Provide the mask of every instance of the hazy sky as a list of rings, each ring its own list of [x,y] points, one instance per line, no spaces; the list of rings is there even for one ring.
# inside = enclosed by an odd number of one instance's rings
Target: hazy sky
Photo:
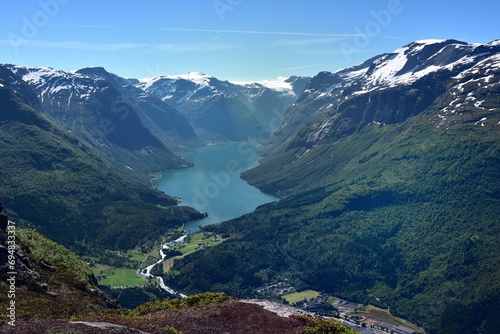
[[[103,66],[109,71],[125,77],[141,78],[167,74],[178,74],[196,71],[233,81],[255,81],[293,75],[314,75],[321,71],[332,71],[354,65],[380,53],[389,52],[418,39],[448,38],[481,43],[500,38],[500,2],[496,0],[475,1],[405,0],[354,0],[348,1],[326,0],[144,0],[140,1],[114,0],[13,0],[4,2],[0,18],[0,63],[54,67],[63,70],[74,70],[89,66]]]

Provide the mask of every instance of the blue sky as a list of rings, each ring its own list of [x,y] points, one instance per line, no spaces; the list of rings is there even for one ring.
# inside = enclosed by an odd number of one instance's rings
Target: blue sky
[[[280,76],[303,75],[313,76],[321,71],[332,71],[354,65],[380,53],[389,52],[414,40],[436,38],[450,38],[471,42],[483,43],[500,38],[500,3],[496,0],[456,1],[420,0],[354,0],[348,1],[326,0],[307,1],[289,0],[145,0],[141,1],[113,0],[21,0],[8,2],[0,14],[0,63],[53,67],[64,70],[74,70],[89,66],[101,66],[121,76],[139,78],[196,71],[233,81],[271,80]]]

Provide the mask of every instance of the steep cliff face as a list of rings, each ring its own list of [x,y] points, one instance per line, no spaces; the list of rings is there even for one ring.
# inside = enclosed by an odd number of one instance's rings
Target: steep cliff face
[[[1,213],[0,240],[0,293],[4,296],[0,301],[3,311],[0,317],[0,322],[4,324],[2,330],[11,330],[16,332],[16,325],[21,319],[42,318],[57,318],[80,315],[93,311],[103,311],[111,307],[116,307],[104,293],[100,292],[97,286],[97,281],[88,266],[72,252],[30,229],[22,229],[13,221],[9,221],[7,215]]]

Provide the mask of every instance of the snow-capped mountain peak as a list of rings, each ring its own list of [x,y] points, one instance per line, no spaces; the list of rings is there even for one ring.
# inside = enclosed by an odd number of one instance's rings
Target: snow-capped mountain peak
[[[101,80],[97,80],[77,72],[67,72],[47,67],[17,66],[15,65],[3,65],[24,80],[27,83],[35,88],[40,99],[43,102],[45,98],[55,99],[53,98],[63,99],[66,101],[64,105],[70,106],[72,102],[82,102],[89,98],[91,94],[102,88],[106,84]]]
[[[187,74],[171,75],[158,76],[149,78],[144,78],[138,79],[140,83],[138,84],[142,89],[147,90],[156,83],[160,81],[172,81],[183,80],[191,82],[201,88],[204,87],[208,87],[211,79],[214,77],[206,75],[200,72],[188,72]]]
[[[188,72],[187,74],[183,74],[175,76],[167,76],[168,78],[175,79],[183,79],[189,81],[191,81],[203,87],[205,87],[209,85],[209,81],[214,77],[212,77],[200,72]]]
[[[365,87],[368,90],[385,85],[392,86],[403,84],[410,84],[419,78],[447,66],[454,66],[454,63],[462,58],[460,52],[446,52],[452,49],[459,49],[472,48],[473,46],[465,43],[452,40],[421,40],[409,44],[390,53],[382,56],[372,62],[372,66],[367,72]]]
[[[310,78],[298,77],[279,77],[275,80],[265,80],[254,82],[233,82],[220,80],[212,76],[197,72],[190,72],[186,74],[157,76],[157,77],[140,79],[136,86],[174,105],[179,105],[194,99],[197,101],[208,97],[217,95],[229,97],[235,97],[245,95],[250,98],[255,98],[261,96],[266,90],[270,90],[280,95],[289,95],[296,98],[302,91],[303,86],[298,91],[296,81],[308,81]]]
[[[51,78],[65,78],[65,79],[77,77],[80,78],[89,78],[85,76],[77,73],[66,72],[49,67],[43,67],[23,66],[11,65],[13,66],[5,65],[12,71],[22,77],[24,81],[33,84],[42,84]]]
[[[374,91],[378,91],[393,87],[411,85],[425,76],[442,71],[453,71],[481,60],[492,56],[500,50],[500,42],[496,41],[485,44],[474,44],[451,40],[429,39],[416,41],[397,49],[393,52],[374,57],[361,64],[346,69],[342,69],[332,73],[325,72],[325,76],[337,77],[337,79],[328,81],[336,84],[323,87],[322,94],[332,96],[339,93],[339,89],[343,91],[353,90],[353,94],[363,94]]]
[[[416,44],[427,45],[442,43],[446,41],[446,39],[421,39],[423,40],[418,40],[412,43]]]
[[[333,72],[322,72],[312,79],[301,96],[290,111],[285,123],[290,124],[302,124],[307,117],[316,115],[319,119],[303,139],[309,146],[320,141],[325,132],[336,138],[354,131],[355,127],[365,123],[390,124],[402,122],[430,107],[439,96],[441,105],[436,117],[435,127],[449,127],[454,122],[463,121],[452,117],[465,117],[466,112],[473,121],[479,125],[491,123],[490,116],[498,107],[494,96],[498,90],[500,79],[500,41],[496,40],[485,44],[466,43],[454,40],[420,40],[401,47],[392,52],[376,56],[358,65]],[[335,119],[345,117],[343,124],[331,127]],[[292,132],[282,132],[288,135]],[[486,117],[488,121],[482,119]]]

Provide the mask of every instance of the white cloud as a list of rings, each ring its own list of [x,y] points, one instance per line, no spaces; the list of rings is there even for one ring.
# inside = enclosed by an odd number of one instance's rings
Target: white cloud
[[[50,26],[60,27],[75,28],[81,28],[88,29],[86,28],[95,29],[128,29],[127,27],[123,26],[110,26],[100,25],[96,25],[68,24],[47,24]]]
[[[173,43],[159,44],[153,46],[158,49],[163,51],[174,52],[193,52],[216,51],[232,49],[238,48],[235,45],[226,43],[219,43],[215,41],[219,39],[216,37],[207,42],[182,43],[176,43],[178,44]]]
[[[343,52],[340,48],[338,49],[313,49],[305,50],[300,52],[301,54],[320,55],[326,55],[345,54],[344,50]],[[359,53],[363,52],[364,53],[373,52],[373,50],[363,49],[359,49]]]

